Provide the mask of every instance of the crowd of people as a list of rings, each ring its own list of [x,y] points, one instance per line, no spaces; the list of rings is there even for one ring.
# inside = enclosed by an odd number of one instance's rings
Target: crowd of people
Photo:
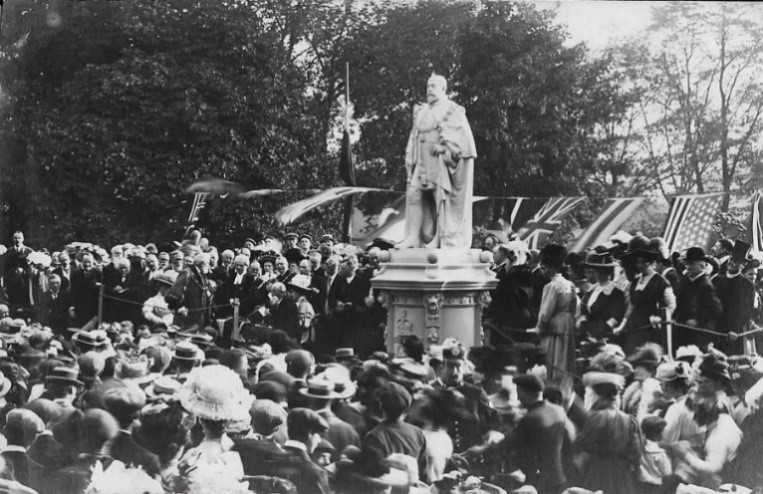
[[[313,493],[450,492],[585,493],[762,492],[763,411],[763,362],[756,354],[760,308],[759,262],[745,242],[722,239],[708,256],[700,246],[678,253],[667,252],[664,240],[619,232],[607,243],[583,254],[551,244],[536,252],[517,239],[484,238],[482,249],[492,251],[497,283],[483,317],[485,344],[471,348],[452,338],[434,345],[411,334],[400,339],[401,354],[388,354],[385,343],[386,312],[371,285],[381,251],[394,246],[381,240],[365,249],[335,241],[331,235],[287,234],[282,240],[264,235],[246,239],[240,248],[217,249],[196,230],[185,241],[164,245],[121,244],[108,251],[92,244],[72,243],[57,252],[26,247],[23,232],[14,233],[12,247],[0,247],[0,447],[0,490],[41,493]]]

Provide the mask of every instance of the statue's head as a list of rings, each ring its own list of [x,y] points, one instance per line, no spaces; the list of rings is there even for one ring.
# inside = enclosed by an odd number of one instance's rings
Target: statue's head
[[[428,80],[427,85],[427,102],[431,104],[440,100],[446,98],[447,83],[445,78],[435,73],[433,73]]]

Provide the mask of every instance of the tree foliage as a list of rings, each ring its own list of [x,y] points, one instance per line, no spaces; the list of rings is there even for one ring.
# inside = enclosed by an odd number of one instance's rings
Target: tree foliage
[[[241,183],[248,188],[317,189],[338,184],[336,152],[328,144],[343,104],[346,62],[351,66],[351,98],[362,134],[356,145],[358,184],[404,190],[403,152],[410,128],[412,105],[424,99],[426,78],[435,70],[449,78],[451,96],[466,108],[478,145],[475,192],[486,196],[585,194],[597,200],[623,191],[633,157],[622,151],[625,137],[610,130],[627,119],[632,94],[622,89],[623,72],[617,70],[614,58],[592,60],[584,46],[566,47],[565,33],[552,23],[552,16],[529,4],[485,1],[353,2],[347,10],[341,3],[318,0],[189,0],[90,2],[16,0],[7,3],[2,35],[0,179],[1,236],[22,228],[34,244],[58,246],[74,239],[109,244],[125,239],[167,241],[182,235],[190,204],[182,190],[195,179],[212,176]],[[250,202],[215,202],[201,217],[200,226],[214,242],[233,243],[257,230],[276,232],[271,213],[301,196],[294,192]],[[305,228],[339,232],[339,210],[335,208],[308,217]]]

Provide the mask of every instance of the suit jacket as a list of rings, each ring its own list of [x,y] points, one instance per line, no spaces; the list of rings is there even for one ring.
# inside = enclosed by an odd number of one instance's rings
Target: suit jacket
[[[43,293],[39,302],[35,309],[40,323],[51,328],[55,334],[60,335],[64,334],[69,326],[69,310],[72,305],[72,299],[70,293],[59,292],[55,300],[49,290]]]
[[[306,451],[292,446],[287,442],[284,446],[284,452],[274,464],[266,466],[269,470],[266,474],[283,478],[293,482],[297,488],[298,494],[328,494],[330,491],[328,481],[328,475],[326,471],[312,461]]]
[[[281,301],[278,306],[272,306],[269,308],[270,312],[269,323],[273,328],[283,330],[292,338],[298,341],[300,340],[300,333],[298,313],[298,309],[296,303],[291,297],[285,296]]]
[[[4,262],[5,274],[8,275],[13,271],[20,268],[25,270],[28,267],[27,256],[34,251],[29,247],[23,245],[19,252],[15,247],[9,247],[4,257]]]
[[[234,446],[231,450],[238,452],[244,469],[244,474],[248,476],[261,475],[265,475],[272,471],[277,467],[275,465],[285,454],[284,450],[274,441],[266,439],[254,438],[244,438],[240,439],[234,439]]]
[[[347,308],[343,311],[345,315],[357,311],[363,311],[366,307],[365,302],[365,298],[369,295],[371,286],[370,278],[365,272],[357,271],[353,279],[349,284],[346,277],[341,276],[337,276],[332,285],[329,291],[328,298],[328,303],[330,311],[336,311],[337,302],[341,301],[345,304],[352,304],[351,311]]]
[[[352,446],[361,447],[361,442],[358,432],[349,424],[338,417],[332,412],[323,410],[318,412],[327,422],[329,426],[328,431],[321,436],[335,447],[335,453],[332,461],[338,461],[341,453],[347,446]]]
[[[71,279],[75,271],[73,267],[74,266],[70,266],[68,276],[64,274],[63,270],[61,265],[53,270],[53,274],[58,275],[61,279],[61,286],[60,290],[63,292],[68,292],[71,287]]]
[[[102,282],[102,274],[98,271],[94,269],[87,274],[83,271],[77,271],[72,275],[71,290],[72,303],[75,309],[78,322],[81,327],[98,314],[98,307],[99,289],[97,284]]]
[[[528,294],[532,287],[532,279],[530,271],[524,266],[519,266],[506,269],[506,265],[502,265],[496,274],[498,285],[491,295],[492,299],[487,311],[491,317],[499,326],[517,329],[524,329],[534,327],[537,323],[537,315],[533,309],[531,300]]]
[[[251,301],[246,300],[246,296],[254,282],[254,277],[246,272],[244,273],[240,284],[236,285],[234,283],[237,274],[235,270],[231,270],[221,286],[218,287],[215,295],[216,305],[223,305],[229,304],[231,299],[238,298],[241,303],[240,312],[243,315],[250,313],[253,308]],[[233,307],[221,307],[216,310],[217,317],[222,318],[233,316]]]
[[[527,413],[519,422],[516,428],[508,434],[503,443],[508,450],[517,451],[520,467],[527,477],[526,483],[535,486],[539,492],[563,492],[566,483],[566,479],[562,465],[562,447],[566,433],[565,425],[567,420],[565,410],[556,405],[544,401],[529,405]]]
[[[723,311],[721,303],[716,293],[715,288],[707,276],[704,273],[694,280],[686,278],[682,288],[681,295],[677,298],[676,303],[677,307],[673,316],[676,321],[684,323],[692,319],[696,320],[699,327],[710,329],[715,329],[717,320],[721,317]]]
[[[184,327],[187,328],[194,325],[197,325],[202,328],[206,325],[209,319],[210,296],[211,296],[208,286],[207,277],[194,266],[192,266],[183,270],[178,276],[166,299],[171,310],[176,310],[182,307],[186,307],[189,311],[185,319]]]
[[[108,450],[113,459],[121,461],[128,466],[132,465],[142,467],[150,476],[156,476],[160,474],[161,468],[160,462],[158,456],[138,444],[129,432],[120,431],[110,444]]]
[[[668,281],[671,286],[676,297],[680,295],[683,285],[686,279],[684,275],[679,272],[674,268],[669,268],[662,273],[663,277]]]

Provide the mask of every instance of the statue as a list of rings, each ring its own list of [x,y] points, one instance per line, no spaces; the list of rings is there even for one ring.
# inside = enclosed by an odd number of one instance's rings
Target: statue
[[[473,167],[476,151],[473,136],[463,108],[446,97],[446,79],[434,73],[427,82],[427,104],[415,105],[413,115],[413,126],[408,142],[405,161],[408,181],[406,197],[406,218],[405,239],[396,247],[401,248],[470,248],[472,237],[472,207]]]

